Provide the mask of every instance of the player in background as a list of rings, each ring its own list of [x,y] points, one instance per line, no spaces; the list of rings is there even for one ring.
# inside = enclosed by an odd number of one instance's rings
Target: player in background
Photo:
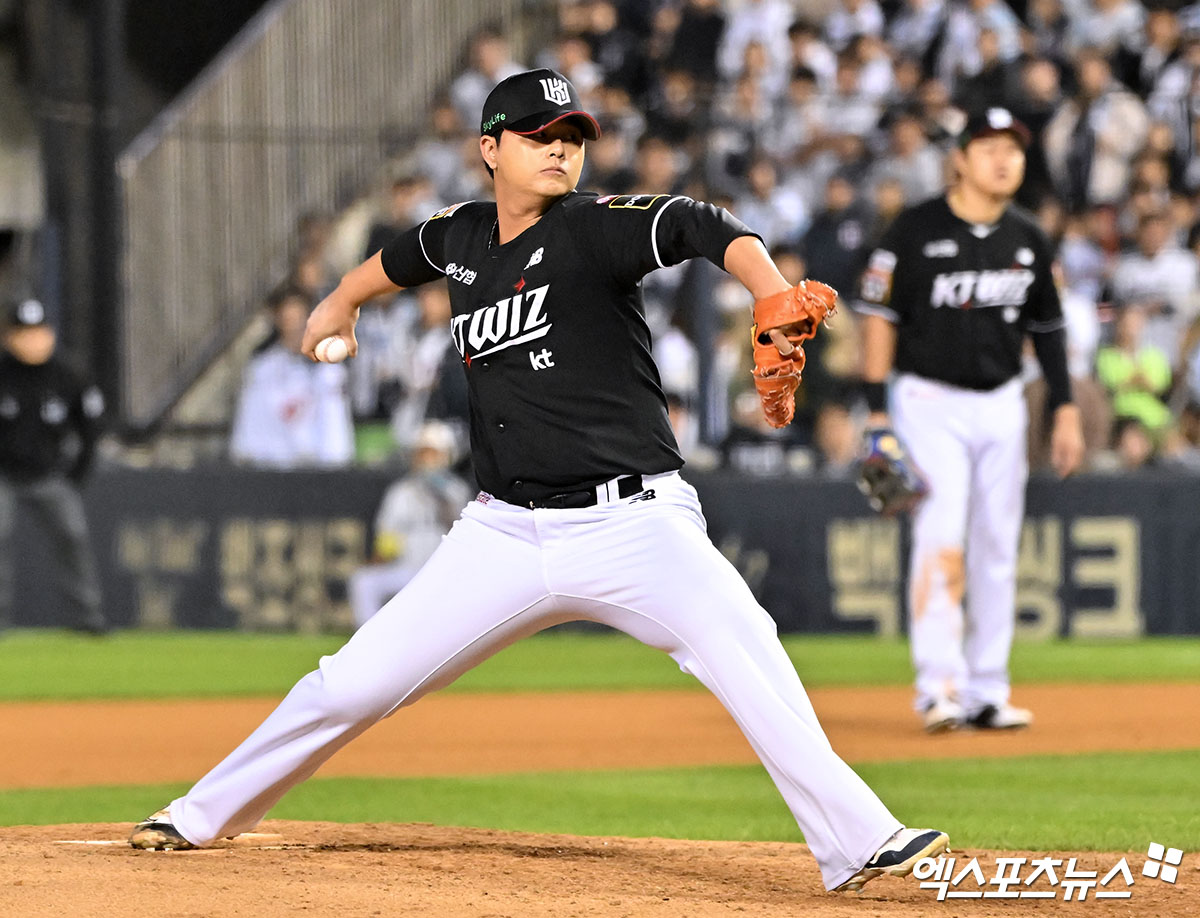
[[[466,202],[444,209],[347,274],[309,319],[303,350],[311,356],[322,339],[339,334],[355,349],[354,328],[360,304],[396,289],[448,278],[453,312],[449,327],[469,385],[472,464],[481,489],[420,572],[335,654],[299,683],[253,735],[182,797],[135,827],[130,843],[141,848],[188,848],[252,829],[284,793],[369,726],[456,678],[514,641],[564,621],[589,620],[612,626],[668,654],[719,698],[757,752],[804,833],[828,889],[856,889],[880,874],[908,875],[919,860],[947,850],[945,832],[905,828],[831,748],[769,616],[708,537],[695,490],[677,475],[682,461],[673,435],[642,305],[640,280],[652,270],[702,255],[734,275],[756,299],[758,370],[788,365],[761,383],[765,408],[779,424],[791,419],[791,394],[773,385],[793,363],[797,381],[802,353],[789,336],[815,332],[814,311],[800,325],[765,320],[817,299],[823,320],[836,299],[832,289],[786,282],[756,235],[724,210],[686,197],[654,194],[600,197],[576,191],[587,141],[599,136],[598,124],[580,107],[574,86],[553,70],[534,70],[502,80],[488,96],[481,118],[480,152],[494,180],[496,202]]]
[[[12,623],[16,570],[15,536],[18,513],[37,520],[49,537],[59,575],[57,586],[69,610],[68,627],[86,633],[103,636],[110,627],[103,613],[100,581],[92,550],[81,489],[93,463],[105,404],[100,389],[84,381],[59,351],[57,334],[40,300],[28,299],[6,304],[0,320],[0,570],[0,631]]]
[[[864,377],[869,411],[867,443],[877,443],[891,425],[930,489],[914,512],[908,591],[909,630],[916,677],[915,707],[931,733],[965,724],[986,730],[1029,726],[1033,714],[1010,703],[1008,663],[1015,622],[1016,563],[1026,481],[1026,409],[1019,377],[1023,339],[1030,334],[1048,386],[1048,410],[1052,414],[1051,463],[1061,477],[1073,472],[1082,460],[1083,442],[1079,409],[1072,403],[1059,298],[1052,276],[1053,250],[1032,217],[1010,203],[1023,178],[1028,129],[1002,108],[971,117],[951,154],[957,179],[945,194],[902,211],[868,260],[857,309],[864,314]]]

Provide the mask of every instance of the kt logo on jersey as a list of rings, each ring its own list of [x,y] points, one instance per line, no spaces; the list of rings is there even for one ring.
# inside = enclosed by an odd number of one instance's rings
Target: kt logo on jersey
[[[931,294],[931,306],[936,307],[966,308],[979,307],[1019,306],[1025,303],[1028,289],[1034,280],[1034,273],[1026,268],[989,271],[963,271],[938,274],[934,279]]]
[[[453,341],[460,356],[467,362],[542,338],[550,332],[552,324],[543,309],[549,288],[547,284],[499,301],[492,305],[479,308],[469,315],[455,316],[451,323]],[[554,365],[543,361],[541,366],[535,365],[535,370]]]

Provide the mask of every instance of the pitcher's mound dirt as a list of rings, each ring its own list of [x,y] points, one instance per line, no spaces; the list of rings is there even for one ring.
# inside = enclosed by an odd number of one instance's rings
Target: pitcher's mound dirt
[[[8,916],[179,916],[183,918],[313,916],[421,916],[427,918],[564,918],[599,916],[606,918],[713,918],[717,916],[856,916],[1010,917],[1068,910],[1099,915],[1182,917],[1197,914],[1200,872],[1195,855],[1186,856],[1176,885],[1140,876],[1145,853],[1127,854],[1134,880],[1131,899],[1073,902],[1052,899],[936,901],[936,891],[922,889],[915,879],[879,878],[858,895],[824,893],[813,861],[804,845],[777,843],[741,843],[538,835],[420,825],[318,823],[267,821],[255,833],[204,851],[141,853],[124,845],[128,824],[0,828],[0,914]],[[1079,854],[1081,868],[1107,870],[1119,861],[1121,854]],[[989,878],[994,875],[996,852],[955,852],[960,864],[976,855]]]

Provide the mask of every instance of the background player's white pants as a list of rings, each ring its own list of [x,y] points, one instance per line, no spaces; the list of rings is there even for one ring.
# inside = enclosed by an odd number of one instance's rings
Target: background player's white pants
[[[896,431],[929,482],[931,491],[915,512],[908,589],[911,648],[916,672],[916,706],[919,711],[939,696],[953,695],[972,713],[987,704],[1004,704],[1009,698],[1008,664],[1015,622],[1016,565],[1027,475],[1026,446],[1027,412],[1019,379],[987,392],[967,390],[911,375],[900,375],[892,389],[891,412]]]
[[[510,643],[554,624],[582,619],[605,623],[665,652],[712,691],[732,715],[764,763],[804,833],[830,889],[849,878],[901,826],[869,788],[830,748],[796,672],[777,639],[775,626],[734,569],[709,541],[695,491],[674,473],[647,480],[654,499],[633,499],[577,510],[529,510],[496,500],[471,502],[433,556],[405,589],[365,623],[336,655],[322,658],[318,669],[302,679],[260,727],[184,796],[170,804],[173,823],[184,837],[199,844],[252,829],[288,789],[313,774],[327,758],[379,719],[443,686]]]

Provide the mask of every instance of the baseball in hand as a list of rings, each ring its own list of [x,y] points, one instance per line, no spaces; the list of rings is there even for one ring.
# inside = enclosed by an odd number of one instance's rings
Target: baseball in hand
[[[316,359],[321,362],[330,363],[339,363],[345,360],[349,354],[347,342],[341,335],[334,335],[323,339],[316,345],[314,352]]]

